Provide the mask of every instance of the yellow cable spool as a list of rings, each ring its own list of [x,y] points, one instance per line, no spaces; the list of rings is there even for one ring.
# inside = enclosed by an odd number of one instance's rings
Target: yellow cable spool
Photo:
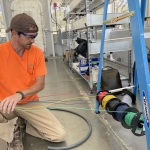
[[[110,100],[114,98],[117,98],[113,95],[107,95],[103,98],[102,103],[102,107],[106,109],[106,105],[108,102]]]

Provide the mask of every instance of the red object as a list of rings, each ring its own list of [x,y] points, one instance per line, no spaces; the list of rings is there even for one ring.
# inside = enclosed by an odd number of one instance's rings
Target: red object
[[[53,7],[57,8],[55,7],[57,7],[57,3],[53,3]]]
[[[100,103],[102,99],[107,93],[108,95],[108,92],[106,91],[101,91],[103,92],[99,92],[99,94],[97,95],[97,99]]]

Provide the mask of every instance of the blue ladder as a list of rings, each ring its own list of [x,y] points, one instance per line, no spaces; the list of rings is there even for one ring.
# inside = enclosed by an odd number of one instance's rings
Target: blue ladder
[[[135,0],[128,0],[128,3],[129,11],[134,10],[135,12],[134,16],[130,18],[131,30],[132,34],[132,38],[134,50],[135,57],[136,63],[136,70],[137,78],[138,80],[134,82],[137,83],[138,83],[140,91],[140,98],[142,106],[142,111],[144,115],[144,118],[145,122],[144,122],[146,134],[147,146],[148,150],[150,150],[150,141],[149,143],[150,137],[150,115],[149,117],[150,111],[149,112],[150,104],[150,79],[148,65],[146,50],[146,46],[144,36],[144,24],[145,14],[146,4],[146,0],[142,0],[141,3],[141,7],[140,9],[139,1]]]
[[[130,23],[132,36],[132,40],[134,51],[136,63],[135,76],[134,80],[135,79],[134,83],[135,87],[133,90],[133,94],[137,95],[138,90],[138,86],[139,84],[140,94],[140,98],[142,106],[142,111],[144,115],[144,123],[146,135],[147,145],[148,150],[150,150],[150,141],[149,143],[150,137],[150,115],[149,117],[150,111],[150,81],[148,65],[146,50],[146,46],[144,36],[144,24],[146,5],[146,0],[141,0],[141,5],[140,7],[139,0],[128,0],[128,3],[129,11],[134,11],[134,15],[131,17],[130,18]],[[104,45],[105,40],[105,36],[106,24],[104,24],[102,28],[102,34],[100,52],[100,57],[99,66],[98,79],[97,92],[101,91],[100,90],[101,80],[103,61]],[[104,9],[103,21],[105,21],[107,18],[107,12],[109,0],[105,0]],[[99,107],[100,103],[96,100],[96,105],[95,112],[98,113],[99,113]]]

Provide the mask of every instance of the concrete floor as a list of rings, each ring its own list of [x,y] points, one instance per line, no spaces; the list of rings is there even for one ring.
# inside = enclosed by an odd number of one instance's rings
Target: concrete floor
[[[104,110],[99,115],[95,114],[94,108],[95,106],[95,95],[89,95],[90,88],[88,84],[81,76],[76,73],[72,73],[68,67],[68,63],[64,61],[60,58],[59,59],[49,59],[47,63],[47,67],[48,73],[46,76],[46,85],[43,91],[39,93],[40,97],[40,101],[45,104],[49,105],[50,108],[59,108],[76,112],[82,115],[88,119],[92,125],[92,133],[88,140],[79,146],[72,150],[146,150],[146,143],[145,136],[141,137],[137,137],[132,134],[130,130],[123,128],[120,123],[114,120],[111,115],[107,114]],[[78,142],[84,138],[87,134],[89,130],[87,123],[80,117],[70,113],[54,110],[51,112],[55,115],[65,128],[67,132],[67,137],[65,142],[61,143],[53,143],[42,140],[31,136],[26,134],[23,140],[25,150],[47,150],[48,146],[56,147],[60,150],[62,149],[58,147],[64,147],[69,146]],[[0,141],[0,146],[1,146],[0,150],[6,150],[6,144],[4,141]],[[123,74],[127,74],[127,69],[116,66],[119,71],[122,70]],[[136,106],[140,111],[140,101],[138,101]],[[108,65],[109,62],[105,62],[104,65]],[[102,111],[103,109],[100,107]]]

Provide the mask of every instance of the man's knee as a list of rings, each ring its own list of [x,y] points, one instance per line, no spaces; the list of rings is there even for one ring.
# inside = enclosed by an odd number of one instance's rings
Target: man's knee
[[[65,141],[66,136],[66,132],[63,128],[63,130],[59,131],[57,135],[55,140],[53,141],[56,142],[61,142]]]
[[[66,131],[63,129],[59,130],[58,130],[55,132],[47,134],[44,134],[43,138],[46,140],[53,142],[57,142],[55,143],[60,142],[61,142],[65,141],[66,135]]]
[[[56,134],[52,137],[51,135],[51,142],[61,142],[65,141],[66,136],[66,132],[64,129],[62,130],[57,131],[57,133],[54,133]]]

